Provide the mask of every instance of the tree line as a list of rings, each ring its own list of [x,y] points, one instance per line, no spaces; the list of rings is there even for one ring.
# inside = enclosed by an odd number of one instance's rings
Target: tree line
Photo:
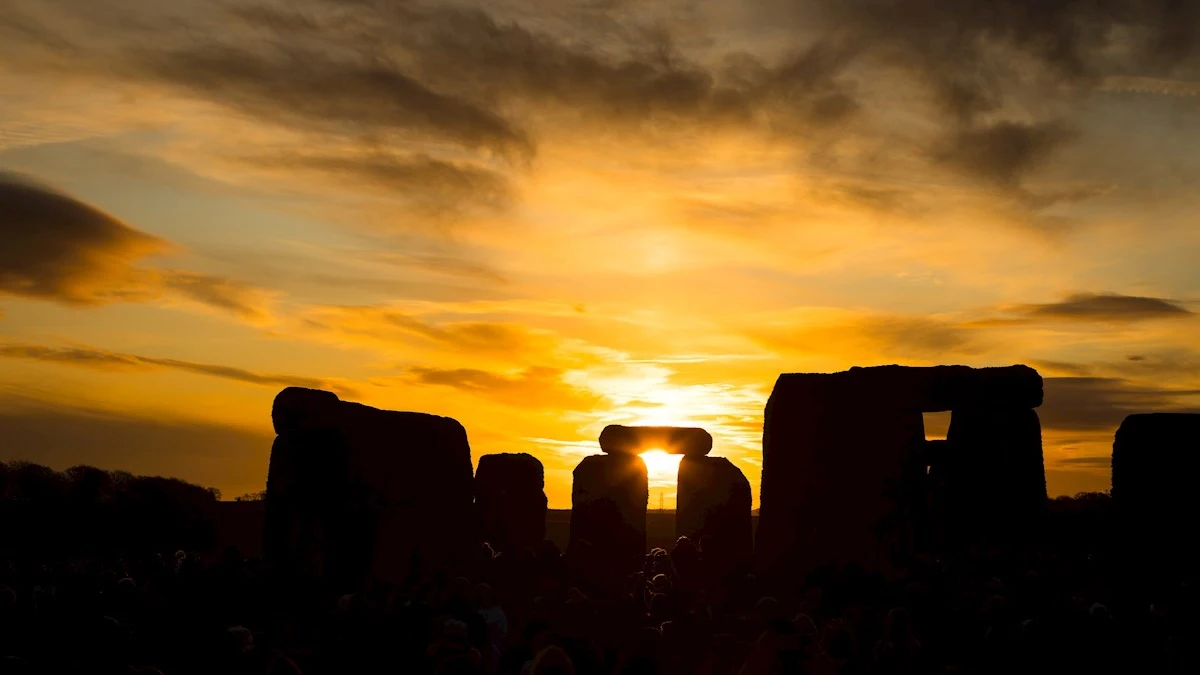
[[[0,557],[11,559],[59,557],[64,558],[121,556],[174,551],[178,549],[207,550],[216,544],[215,511],[221,492],[173,478],[143,476],[82,465],[59,471],[29,462],[0,463]]]

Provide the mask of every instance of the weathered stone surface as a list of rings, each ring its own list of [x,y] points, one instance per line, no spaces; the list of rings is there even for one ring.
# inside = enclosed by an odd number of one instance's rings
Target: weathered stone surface
[[[466,553],[474,544],[473,481],[470,451],[465,429],[454,419],[420,413],[386,411],[338,400],[333,393],[289,388],[278,395],[271,414],[279,435],[272,453],[267,489],[265,552],[276,564],[291,565],[286,559],[306,555],[322,561],[315,574],[343,589],[359,589],[370,579],[399,584],[418,562],[426,572],[434,565]],[[322,532],[304,536],[302,545],[283,531]]]
[[[646,515],[649,496],[647,468],[641,458],[635,455],[593,455],[584,458],[573,472],[572,505],[569,540],[569,549],[584,546],[590,553],[589,567],[612,575],[626,574],[638,570],[646,545]]]
[[[524,453],[504,453],[480,456],[475,477],[475,504],[483,539],[491,544],[494,550],[501,552],[536,546],[544,540],[547,508],[547,500],[544,490],[544,470],[541,462],[531,455]]]
[[[1165,567],[1175,570],[1181,565],[1196,566],[1200,555],[1190,535],[1200,523],[1200,502],[1194,496],[1195,477],[1200,470],[1200,414],[1155,413],[1130,415],[1124,420],[1115,434],[1112,457],[1112,498],[1119,524],[1118,539],[1123,550],[1130,551],[1136,565],[1143,568]]]
[[[912,546],[912,510],[924,500],[925,471],[923,418],[919,409],[902,407],[902,401],[883,403],[871,396],[864,402],[864,387],[871,379],[855,374],[781,376],[768,402],[764,416],[763,455],[759,526],[755,542],[756,559],[765,573],[792,576],[823,566],[857,563],[871,570],[887,571],[895,557],[903,555]]]
[[[944,477],[944,511],[942,515],[946,544],[952,547],[961,547],[982,541],[1000,543],[1006,546],[1021,546],[1035,543],[1042,529],[1048,501],[1043,460],[1040,421],[1032,409],[979,408],[960,408],[953,412],[947,438],[947,451],[943,457]]]
[[[646,426],[635,426],[609,425],[600,434],[599,441],[602,451],[608,454],[636,455],[651,449],[661,449],[668,453],[695,456],[707,455],[711,450],[713,442],[711,435],[705,429],[690,427]]]
[[[678,474],[676,520],[676,536],[687,536],[695,542],[707,536],[719,547],[736,554],[747,553],[752,550],[752,498],[750,484],[740,469],[724,457],[684,457],[680,462]]]

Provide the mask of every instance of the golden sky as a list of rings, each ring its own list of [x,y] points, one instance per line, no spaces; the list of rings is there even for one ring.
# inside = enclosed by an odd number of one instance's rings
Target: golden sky
[[[0,0],[0,458],[174,475],[235,495],[263,488],[270,443],[269,403],[287,385],[320,386],[369,405],[452,415],[466,425],[474,454],[529,451],[544,461],[551,507],[569,507],[571,471],[607,423],[703,425],[758,489],[762,409],[777,374],[883,364],[1035,365],[1047,380],[1042,417],[1051,494],[1107,488],[1112,431],[1129,412],[1200,409],[1200,190],[1200,4],[1153,0],[1088,3],[1063,0],[707,0],[491,0],[483,2],[283,0]],[[652,476],[652,505],[674,503],[668,469]]]

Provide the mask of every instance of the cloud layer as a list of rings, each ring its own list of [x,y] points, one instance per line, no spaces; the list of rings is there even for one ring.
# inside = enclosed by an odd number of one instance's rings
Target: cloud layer
[[[171,243],[141,231],[101,210],[22,175],[0,171],[0,236],[6,244],[0,252],[0,294],[23,296],[75,305],[99,305],[117,302],[146,302],[172,296],[258,323],[267,318],[268,293],[236,281],[196,272],[155,268],[141,264],[147,257],[172,252]]]

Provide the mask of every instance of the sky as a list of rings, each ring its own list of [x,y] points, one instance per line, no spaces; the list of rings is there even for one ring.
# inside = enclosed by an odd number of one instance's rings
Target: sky
[[[544,462],[551,508],[569,508],[571,471],[607,423],[702,425],[751,481],[757,505],[763,408],[777,374],[885,364],[1033,365],[1046,378],[1042,422],[1050,494],[1107,489],[1112,432],[1130,412],[1200,410],[1200,72],[1200,4],[1162,0],[695,0],[502,0],[451,2],[360,0],[0,0],[0,461],[26,459],[62,469],[76,464],[179,477],[237,495],[263,489],[271,441],[270,401],[286,385],[318,387],[373,406],[450,415],[466,426],[473,453],[531,452]],[[652,471],[651,505],[674,503],[670,466]],[[944,433],[945,415],[929,417],[929,437]]]

